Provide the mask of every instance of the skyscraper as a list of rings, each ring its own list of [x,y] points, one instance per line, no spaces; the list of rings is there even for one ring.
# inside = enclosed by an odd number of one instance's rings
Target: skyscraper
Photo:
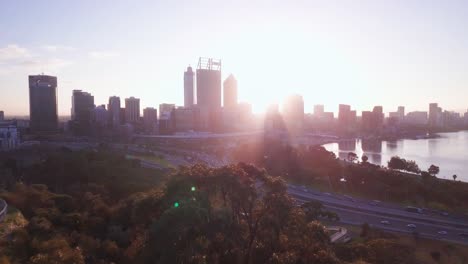
[[[432,127],[432,128],[441,126],[442,114],[442,108],[437,105],[439,104],[435,103],[430,103],[429,106],[429,118],[428,122],[430,127]]]
[[[94,103],[94,98],[90,93],[84,92],[81,90],[73,90],[72,95],[72,101],[71,118],[73,121],[86,122],[90,122],[91,120],[91,113],[95,106]]]
[[[210,58],[200,58],[198,64],[198,68],[196,72],[197,90],[197,105],[201,107],[207,107],[215,109],[221,108],[221,61]]]
[[[84,92],[80,90],[73,90],[72,98],[71,121],[72,128],[75,133],[81,134],[85,134],[89,132],[91,123],[93,116],[93,111],[95,106],[94,103],[94,97],[90,93]]]
[[[135,123],[139,121],[140,117],[140,99],[132,97],[125,99],[125,119],[127,123]]]
[[[4,119],[4,111],[0,111],[0,121],[3,121]]]
[[[199,58],[198,67],[196,72],[197,90],[197,105],[199,116],[196,126],[198,130],[207,131],[215,131],[220,129],[221,123],[221,62],[222,61],[210,58]]]
[[[318,118],[322,117],[324,113],[324,105],[314,105],[314,116]]]
[[[237,106],[237,81],[234,76],[230,74],[223,84],[224,89],[223,94],[223,106],[226,108],[232,108]]]
[[[184,73],[184,106],[187,108],[192,107],[194,103],[194,73],[191,66],[190,68],[190,65]]]
[[[121,124],[120,115],[120,111],[121,107],[120,98],[116,96],[109,97],[108,112],[110,122],[110,126],[115,127],[119,126]]]
[[[158,118],[157,117],[157,109],[156,109],[152,107],[148,107],[143,110],[143,120],[145,128],[146,131],[151,133],[154,132],[154,131],[156,127]]]
[[[285,101],[283,105],[283,109],[282,109],[284,121],[289,132],[292,133],[302,132],[304,124],[304,103],[302,95],[290,95]]]
[[[57,130],[58,126],[57,101],[57,79],[55,76],[41,75],[29,75],[29,89],[30,111],[30,128],[32,131],[39,132],[53,131]]]

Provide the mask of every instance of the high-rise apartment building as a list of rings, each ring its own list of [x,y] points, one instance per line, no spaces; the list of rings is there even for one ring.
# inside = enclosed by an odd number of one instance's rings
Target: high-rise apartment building
[[[187,108],[192,107],[194,103],[194,73],[191,66],[190,68],[190,65],[184,73],[184,106]]]
[[[125,99],[125,121],[128,123],[134,123],[139,122],[140,116],[140,99],[134,97],[130,97]]]
[[[4,119],[4,111],[0,111],[0,121],[3,121]]]
[[[224,90],[223,91],[223,106],[226,108],[233,108],[237,106],[237,95],[238,93],[237,88],[237,81],[234,76],[231,73],[226,80],[223,83]]]
[[[30,127],[31,131],[38,132],[56,131],[58,127],[57,98],[57,79],[55,76],[41,75],[29,75],[29,92],[30,114]]]

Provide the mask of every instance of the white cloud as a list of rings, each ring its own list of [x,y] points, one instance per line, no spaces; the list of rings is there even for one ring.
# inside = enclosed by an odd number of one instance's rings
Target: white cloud
[[[0,63],[4,63],[9,61],[13,61],[19,59],[23,59],[31,56],[30,52],[26,49],[22,48],[15,44],[10,44],[3,48],[0,48]]]
[[[9,74],[16,73],[27,74],[35,72],[57,72],[64,67],[73,63],[70,61],[58,58],[46,56],[41,56],[37,54],[34,54],[27,49],[14,44],[12,44],[7,46],[0,49],[0,74]]]
[[[66,52],[75,51],[76,49],[74,47],[61,45],[44,45],[46,46],[42,46],[42,50],[43,49],[49,52]]]
[[[101,59],[117,57],[120,55],[119,53],[111,51],[91,51],[93,52],[89,52],[89,57],[95,59]]]

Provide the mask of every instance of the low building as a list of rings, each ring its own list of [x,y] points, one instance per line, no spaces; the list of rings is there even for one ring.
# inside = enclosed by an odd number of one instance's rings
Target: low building
[[[19,145],[20,140],[19,139],[19,133],[17,127],[13,124],[9,122],[4,122],[0,123],[0,151],[9,151],[17,148]]]
[[[428,124],[428,112],[424,111],[415,111],[413,112],[409,112],[406,116],[404,122],[408,125],[417,125],[419,126]]]
[[[172,114],[174,122],[174,128],[175,132],[185,132],[194,130],[195,128],[194,119],[195,121],[195,113],[193,108],[177,107],[179,108],[174,109]]]

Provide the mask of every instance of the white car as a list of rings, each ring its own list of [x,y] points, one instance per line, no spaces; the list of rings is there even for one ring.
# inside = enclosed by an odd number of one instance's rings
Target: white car
[[[414,224],[408,224],[407,227],[412,229],[416,228],[416,225]]]
[[[383,220],[379,222],[382,224],[385,225],[390,225],[390,222],[386,220]]]
[[[443,231],[439,231],[438,234],[441,235],[447,235],[448,234],[447,231],[441,230]]]

